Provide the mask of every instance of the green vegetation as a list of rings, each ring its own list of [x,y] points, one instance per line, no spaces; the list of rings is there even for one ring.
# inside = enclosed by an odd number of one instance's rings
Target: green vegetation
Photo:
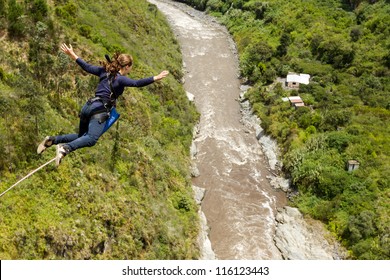
[[[390,2],[382,0],[358,1],[336,0],[293,0],[289,1],[279,0],[260,1],[256,0],[182,0],[187,3],[207,11],[218,18],[228,27],[238,46],[242,77],[253,86],[247,96],[261,119],[263,128],[277,140],[283,153],[284,168],[299,194],[291,201],[304,212],[325,222],[329,228],[349,250],[353,259],[390,259],[390,93]],[[301,85],[299,90],[287,90],[275,82],[277,77],[286,77],[288,72],[306,73],[311,75],[310,85]],[[282,97],[299,95],[307,106],[295,109],[287,102],[283,102]],[[358,160],[361,168],[349,173],[346,167],[348,160]]]
[[[193,200],[189,170],[189,147],[191,143],[193,126],[199,115],[187,99],[180,82],[182,77],[180,49],[165,20],[152,5],[143,0],[93,1],[38,0],[30,1],[0,0],[0,193],[29,172],[54,157],[56,151],[52,147],[41,156],[36,156],[36,146],[45,136],[74,132],[78,125],[78,113],[84,102],[93,95],[97,81],[95,77],[83,73],[78,66],[59,51],[61,42],[70,43],[83,59],[95,64],[104,59],[104,55],[119,51],[132,54],[135,60],[134,69],[130,76],[136,79],[154,75],[166,68],[172,74],[163,81],[141,89],[128,88],[118,102],[121,118],[99,141],[96,146],[80,150],[67,156],[57,170],[53,164],[38,172],[2,197],[0,201],[0,259],[196,259],[199,254],[196,242],[198,231],[197,207]]]

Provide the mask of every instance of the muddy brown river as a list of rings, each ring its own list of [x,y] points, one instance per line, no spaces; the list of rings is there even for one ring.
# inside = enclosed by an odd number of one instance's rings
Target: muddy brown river
[[[198,135],[194,141],[197,148],[195,163],[201,175],[193,179],[193,184],[207,190],[202,205],[210,230],[209,236],[214,253],[218,259],[282,259],[281,254],[274,244],[276,208],[286,205],[285,193],[274,189],[266,177],[270,175],[268,162],[256,137],[256,130],[244,126],[238,98],[241,94],[238,67],[238,60],[234,45],[225,28],[221,26],[205,15],[179,3],[166,0],[150,0],[167,18],[181,46],[185,73],[185,90],[195,96],[195,104],[201,115]]]

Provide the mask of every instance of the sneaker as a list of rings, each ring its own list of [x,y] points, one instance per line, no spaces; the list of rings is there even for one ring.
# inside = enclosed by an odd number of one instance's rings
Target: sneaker
[[[39,154],[43,153],[47,148],[53,145],[54,141],[55,138],[51,136],[46,136],[44,140],[38,145],[37,152]]]
[[[69,147],[65,145],[57,145],[56,150],[56,166],[58,167],[60,165],[61,161],[70,151]]]

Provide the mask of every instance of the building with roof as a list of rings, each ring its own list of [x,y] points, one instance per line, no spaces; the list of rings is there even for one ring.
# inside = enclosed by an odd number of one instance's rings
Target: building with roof
[[[359,168],[360,163],[356,160],[349,160],[347,164],[347,168],[349,172],[351,172]]]
[[[289,97],[288,98],[288,99],[292,105],[293,106],[296,108],[300,107],[304,107],[305,105],[303,101],[300,96],[291,96]]]
[[[301,83],[302,84],[309,84],[310,76],[309,74],[299,74],[291,72],[289,73],[288,74],[286,80],[286,87],[294,89],[294,88],[298,89]]]

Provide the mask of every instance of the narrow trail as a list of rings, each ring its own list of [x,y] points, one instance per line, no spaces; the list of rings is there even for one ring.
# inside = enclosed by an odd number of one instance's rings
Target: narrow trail
[[[285,193],[273,189],[266,177],[270,175],[267,161],[256,138],[256,131],[243,125],[238,98],[241,92],[238,76],[238,61],[233,42],[224,28],[202,13],[193,10],[175,2],[163,0],[150,0],[149,2],[157,5],[158,9],[165,14],[181,45],[185,71],[186,69],[184,89],[195,96],[195,103],[201,115],[198,134],[195,143],[198,150],[195,161],[201,175],[193,180],[193,184],[207,190],[202,205],[202,209],[206,216],[210,230],[209,237],[217,259],[282,259],[281,253],[274,244],[276,208],[286,205]]]

